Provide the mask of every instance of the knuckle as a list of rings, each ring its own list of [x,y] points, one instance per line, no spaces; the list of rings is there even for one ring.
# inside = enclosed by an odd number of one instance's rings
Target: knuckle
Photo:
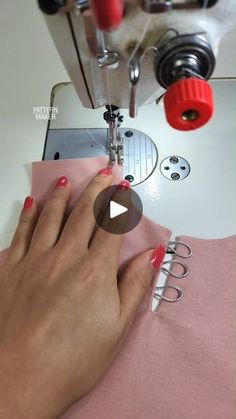
[[[55,208],[59,207],[64,204],[67,199],[67,195],[63,193],[56,193],[59,191],[55,191],[53,195],[51,197],[46,206],[47,207],[55,209]],[[59,192],[61,192],[60,190]]]
[[[15,249],[21,245],[23,240],[22,236],[23,235],[18,232],[13,238],[11,244],[10,248],[11,247],[13,249]]]
[[[90,198],[86,193],[79,202],[78,204],[77,211],[79,213],[85,214],[91,211],[92,205],[92,203]]]
[[[28,212],[22,212],[20,216],[18,227],[22,227],[27,226],[30,222],[33,216],[32,212],[30,211]]]
[[[95,271],[102,273],[103,273],[105,276],[107,271],[111,276],[115,272],[117,272],[116,265],[114,262],[113,258],[109,259],[106,252],[105,253],[103,249],[96,247],[90,249],[89,251],[92,265],[94,266]]]
[[[105,185],[111,180],[106,176],[96,176],[94,180],[94,186],[100,187],[104,187],[102,186]]]
[[[143,273],[139,272],[135,272],[131,277],[131,281],[134,287],[138,288],[140,290],[144,293],[147,292],[148,288],[148,282],[145,277]]]
[[[28,229],[30,225],[31,218],[25,217],[23,214],[20,218],[19,223],[17,227],[16,231],[12,239],[11,246],[12,247],[16,247],[20,245],[24,239]]]
[[[39,218],[38,224],[38,228],[40,229],[45,227],[46,225],[51,224],[49,225],[54,225],[58,223],[58,218],[59,220],[58,214],[53,211],[52,211],[49,209],[44,209]]]
[[[61,210],[64,210],[65,203],[65,199],[64,196],[60,195],[55,195],[50,198],[50,199],[42,211],[39,218],[39,225],[44,225],[49,223],[49,222],[54,224],[57,223],[60,218],[61,220]]]
[[[102,176],[98,175],[96,176],[95,177],[93,183],[93,184],[95,187],[99,187],[99,186],[107,183],[107,178],[106,176]]]
[[[100,176],[99,174],[95,176],[91,182],[90,187],[91,187],[93,191],[98,192],[103,189],[111,183],[111,181],[110,177],[104,176]]]

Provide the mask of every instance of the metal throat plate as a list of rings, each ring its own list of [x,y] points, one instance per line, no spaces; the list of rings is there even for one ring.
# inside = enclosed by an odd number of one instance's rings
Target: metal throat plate
[[[95,157],[109,154],[107,153],[107,129],[94,128],[84,129],[52,129],[48,131],[43,160],[53,160],[78,158]],[[124,140],[124,158],[123,171],[124,177],[130,180],[132,185],[136,185],[147,179],[153,172],[157,164],[158,158],[157,148],[151,139],[145,134],[138,130],[126,128],[119,128]]]

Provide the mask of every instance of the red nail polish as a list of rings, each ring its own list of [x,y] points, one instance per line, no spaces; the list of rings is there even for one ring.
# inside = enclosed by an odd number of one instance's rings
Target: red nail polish
[[[162,246],[158,246],[154,251],[151,257],[151,264],[154,270],[157,271],[159,270],[165,256],[166,251],[164,247]]]
[[[117,187],[118,190],[120,190],[124,191],[130,189],[130,182],[127,180],[125,180],[121,182]]]
[[[25,209],[23,210],[27,210],[32,208],[34,202],[34,198],[30,196],[28,196],[25,200],[23,208]]]
[[[112,174],[112,168],[105,168],[101,170],[101,172],[100,170],[98,174],[104,175],[107,176]]]
[[[63,176],[59,178],[56,184],[56,188],[64,188],[68,185],[68,181],[67,177]]]

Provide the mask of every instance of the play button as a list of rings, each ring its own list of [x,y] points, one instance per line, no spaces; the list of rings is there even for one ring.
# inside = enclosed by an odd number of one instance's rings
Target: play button
[[[135,228],[140,221],[142,217],[143,208],[141,200],[136,192],[131,189],[120,190],[116,184],[103,190],[96,198],[94,206],[94,214],[97,224],[106,231],[113,234],[123,234],[128,232]]]
[[[124,207],[124,206],[117,203],[113,201],[111,201],[110,204],[110,217],[111,219],[115,218],[120,215],[128,211],[128,208]]]

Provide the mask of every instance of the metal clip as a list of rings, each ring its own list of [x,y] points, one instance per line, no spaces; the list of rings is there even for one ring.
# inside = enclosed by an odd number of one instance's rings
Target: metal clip
[[[170,260],[168,261],[164,261],[162,264],[162,271],[167,274],[168,274],[173,277],[178,279],[182,279],[189,275],[189,269],[187,265],[181,262],[174,260]],[[168,263],[171,267],[174,265],[179,266],[182,268],[183,272],[179,274],[176,273],[171,270],[164,267],[164,265],[168,265]]]
[[[162,300],[166,302],[173,303],[182,300],[184,296],[184,289],[181,287],[174,284],[172,285],[168,285],[169,278],[173,277],[177,279],[182,279],[186,278],[189,274],[189,270],[188,266],[184,263],[177,260],[171,259],[163,262],[161,266],[161,271],[166,277],[165,281],[162,279],[156,287],[153,296],[155,299],[159,301],[154,311],[158,311],[160,304]],[[192,251],[191,247],[184,242],[180,241],[170,241],[167,248],[166,254],[178,256],[180,258],[186,259],[192,256]],[[171,298],[166,296],[165,293],[170,289],[176,291],[176,297]],[[177,273],[172,269],[175,265],[181,268],[181,272]],[[180,246],[184,251],[180,252],[176,250],[177,246]],[[169,268],[167,267],[169,264]]]
[[[192,256],[192,251],[191,247],[184,242],[180,241],[170,241],[167,248],[167,254],[173,254],[181,258],[188,258]],[[176,247],[179,246],[187,252],[188,253],[180,253],[176,251]]]
[[[173,289],[175,290],[177,294],[176,298],[165,297],[165,295],[164,294],[160,294],[157,292],[154,293],[153,297],[157,299],[158,299],[171,303],[177,302],[183,299],[184,295],[184,291],[183,288],[180,287],[175,285],[170,285],[166,286],[156,287],[156,291],[157,290],[163,289],[165,291],[168,289]]]

